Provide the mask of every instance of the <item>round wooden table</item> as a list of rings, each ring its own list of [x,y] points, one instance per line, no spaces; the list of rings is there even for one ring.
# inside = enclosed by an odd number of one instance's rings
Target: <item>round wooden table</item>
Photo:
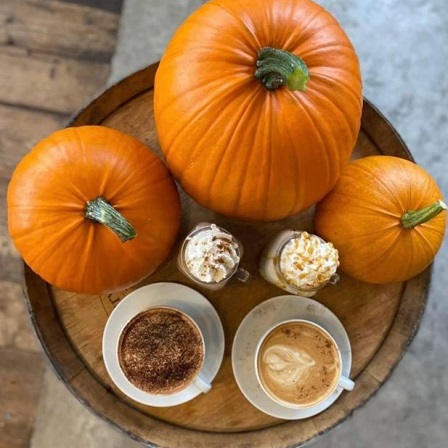
[[[304,420],[283,421],[262,413],[247,401],[234,380],[230,358],[233,337],[239,325],[248,312],[258,304],[272,297],[283,295],[283,291],[267,283],[258,275],[257,266],[262,247],[273,233],[283,228],[294,228],[312,231],[313,208],[277,223],[252,223],[233,221],[201,207],[182,192],[183,221],[177,244],[170,257],[157,272],[135,287],[115,294],[100,296],[76,294],[61,290],[46,283],[25,265],[25,281],[29,313],[45,351],[60,377],[75,396],[93,412],[135,439],[153,446],[172,447],[267,447],[271,448],[299,446],[338,425],[369,399],[381,387],[401,358],[416,332],[425,306],[431,271],[430,267],[408,282],[383,285],[372,285],[355,280],[342,274],[339,284],[320,290],[314,298],[335,313],[345,327],[351,342],[353,359],[351,377],[357,382],[353,392],[344,392],[332,406],[322,413]],[[196,223],[204,220],[219,223],[241,239],[246,250],[242,266],[253,274],[251,280],[245,284],[232,280],[222,291],[197,290],[209,299],[221,318],[225,334],[225,350],[224,359],[210,392],[182,405],[169,408],[155,408],[134,402],[119,391],[107,374],[102,357],[101,344],[104,326],[114,306],[132,290],[145,284],[170,281],[192,286],[177,270],[175,260],[179,242]],[[160,154],[153,119],[153,84],[157,63],[132,75],[106,91],[75,117],[71,125],[102,125],[118,129],[135,136]],[[412,156],[394,129],[368,101],[364,101],[361,129],[353,158],[376,154],[388,154],[412,160]]]

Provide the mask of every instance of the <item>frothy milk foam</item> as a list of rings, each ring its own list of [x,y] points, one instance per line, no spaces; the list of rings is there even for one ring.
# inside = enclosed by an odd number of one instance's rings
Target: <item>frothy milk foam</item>
[[[318,403],[328,396],[336,386],[339,380],[341,367],[338,351],[332,340],[318,328],[305,322],[290,322],[275,328],[264,340],[258,354],[258,370],[261,382],[268,393],[278,401],[288,403],[294,406],[308,407]]]

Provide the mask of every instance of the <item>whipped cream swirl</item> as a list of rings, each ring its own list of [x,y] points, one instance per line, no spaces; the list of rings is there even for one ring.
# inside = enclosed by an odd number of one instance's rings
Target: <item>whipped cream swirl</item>
[[[317,236],[306,232],[301,232],[299,236],[291,239],[284,247],[281,253],[280,260],[280,269],[286,281],[291,285],[301,288],[316,288],[329,281],[332,276],[336,272],[339,262],[338,252],[335,248],[332,243],[324,241]]]
[[[205,283],[216,283],[221,281],[233,274],[240,260],[239,249],[238,245],[234,238],[228,233],[224,231],[214,224],[210,226],[192,236],[188,237],[188,240],[185,251],[185,262],[188,270],[194,277]]]

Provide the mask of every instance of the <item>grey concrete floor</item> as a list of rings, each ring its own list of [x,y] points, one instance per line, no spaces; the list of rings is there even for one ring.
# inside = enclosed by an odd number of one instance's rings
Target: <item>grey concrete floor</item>
[[[448,124],[446,108],[448,97],[448,8],[445,0],[319,0],[340,22],[351,38],[360,57],[364,83],[364,95],[376,105],[395,127],[404,139],[418,163],[433,175],[447,199],[448,195],[448,176],[444,175],[448,168]],[[418,334],[403,359],[390,378],[375,397],[343,424],[316,441],[312,446],[316,448],[353,448],[381,446],[391,448],[439,448],[447,446],[448,434],[448,318],[448,244],[446,240],[435,261],[428,305]],[[125,0],[119,39],[110,79],[111,83],[159,59],[172,33],[188,14],[204,2],[197,0]],[[42,397],[40,411],[32,442],[32,448],[75,447],[135,447],[140,446],[114,430],[84,409],[55,378],[49,371]]]

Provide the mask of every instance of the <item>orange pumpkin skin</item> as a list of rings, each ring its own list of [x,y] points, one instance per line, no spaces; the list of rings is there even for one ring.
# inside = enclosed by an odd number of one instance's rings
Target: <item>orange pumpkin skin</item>
[[[339,252],[341,270],[351,276],[367,282],[381,284],[404,281],[423,271],[433,260],[442,243],[445,229],[446,212],[443,211],[428,221],[413,228],[404,228],[401,223],[401,218],[405,212],[424,208],[442,199],[442,194],[433,178],[422,168],[412,162],[392,156],[371,156],[351,162],[344,170],[334,189],[316,206],[314,222],[316,233],[328,241],[332,242]]]
[[[164,163],[146,146],[136,139],[119,131],[99,126],[83,126],[57,131],[43,140],[21,160],[14,172],[8,188],[8,217],[9,233],[25,262],[46,281],[63,289],[80,293],[108,293],[126,288],[140,281],[153,272],[167,257],[178,233],[181,213],[179,196],[175,185]],[[83,216],[86,201],[92,200],[101,195],[133,225],[137,233],[135,238],[123,243],[112,230]]]
[[[359,132],[362,103],[362,87],[359,63],[351,42],[334,18],[320,6],[308,0],[215,0],[206,3],[188,18],[172,38],[156,73],[154,105],[155,120],[160,144],[170,170],[186,192],[202,205],[224,215],[242,219],[272,221],[300,212],[321,199],[334,185],[343,166],[348,162]],[[268,91],[254,75],[258,51],[267,46],[288,51],[302,58],[308,67],[310,78],[305,91],[292,91],[284,86],[274,91]]]

